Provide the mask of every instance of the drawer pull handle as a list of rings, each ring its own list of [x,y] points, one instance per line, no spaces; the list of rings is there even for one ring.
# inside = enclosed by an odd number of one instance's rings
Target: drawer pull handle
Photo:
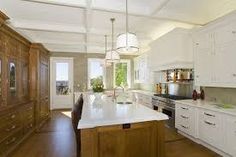
[[[11,119],[14,119],[16,117],[14,113],[12,116],[11,114]]]
[[[7,132],[9,132],[15,129],[17,127],[14,125],[12,125],[12,127],[6,129]]]
[[[182,128],[187,129],[189,128],[183,125],[181,125]]]
[[[217,125],[215,124],[207,121],[203,121],[207,124],[213,126]]]
[[[12,137],[12,139],[7,141],[6,144],[7,145],[9,145],[15,142],[16,140],[15,136],[13,139]]]
[[[214,117],[216,116],[205,112],[203,113],[207,116]]]
[[[186,119],[190,118],[189,117],[182,115],[181,116],[182,118]]]
[[[188,108],[182,107],[181,106],[182,109],[187,110],[188,110]]]

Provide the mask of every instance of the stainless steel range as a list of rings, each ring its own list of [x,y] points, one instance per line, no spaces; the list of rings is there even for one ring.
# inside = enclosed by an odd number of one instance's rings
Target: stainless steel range
[[[190,99],[189,97],[181,96],[172,95],[166,94],[156,94],[152,97],[152,101],[153,109],[163,113],[169,116],[169,120],[166,121],[166,125],[167,127],[175,129],[175,100],[179,100]]]

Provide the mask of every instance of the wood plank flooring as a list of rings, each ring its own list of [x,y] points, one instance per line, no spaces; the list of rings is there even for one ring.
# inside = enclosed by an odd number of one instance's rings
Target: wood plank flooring
[[[44,125],[40,131],[34,134],[19,147],[10,157],[76,157],[76,150],[75,146],[76,146],[74,134],[71,123],[70,115],[70,111],[52,111],[52,118]],[[166,134],[166,157],[218,157],[220,156],[202,146],[195,143],[189,140],[178,134],[174,133],[167,129]]]

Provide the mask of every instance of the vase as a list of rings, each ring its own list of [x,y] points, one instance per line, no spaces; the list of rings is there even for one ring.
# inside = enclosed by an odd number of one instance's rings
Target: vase
[[[101,104],[102,100],[102,97],[103,93],[101,92],[94,92],[95,99],[94,100],[94,104],[98,104],[97,105]]]

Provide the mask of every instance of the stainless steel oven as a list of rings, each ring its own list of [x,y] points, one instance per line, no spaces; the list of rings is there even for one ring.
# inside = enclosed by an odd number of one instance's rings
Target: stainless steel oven
[[[167,100],[168,101],[164,100],[161,100],[162,98],[153,97],[152,100],[153,109],[159,111],[157,112],[161,112],[167,115],[168,115],[169,119],[165,122],[167,127],[174,129],[175,129],[175,104]]]

